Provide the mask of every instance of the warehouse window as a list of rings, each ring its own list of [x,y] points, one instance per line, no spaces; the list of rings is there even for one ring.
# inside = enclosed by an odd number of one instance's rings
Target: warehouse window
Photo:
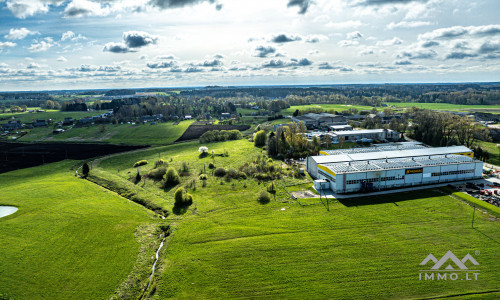
[[[380,182],[387,181],[404,180],[404,176],[397,177],[395,176],[388,176],[390,177],[372,178],[366,179],[348,180],[347,179],[346,184],[359,184],[362,182],[370,183],[377,182],[382,181]]]
[[[459,170],[455,171],[439,172],[437,172],[432,173],[433,178],[434,177],[441,176],[447,176],[452,175],[463,174],[474,173],[474,170]]]

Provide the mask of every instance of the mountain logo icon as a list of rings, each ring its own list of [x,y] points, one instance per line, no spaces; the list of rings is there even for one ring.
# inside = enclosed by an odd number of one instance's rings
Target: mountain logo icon
[[[451,263],[447,263],[450,259],[455,265],[462,270],[466,270],[469,268],[464,264],[468,261],[475,265],[480,265],[469,253],[461,260],[460,260],[449,250],[441,259],[437,260],[433,255],[434,254],[429,254],[419,265],[426,265],[430,261],[436,263],[431,268],[431,270],[439,270],[443,265],[447,264],[447,266],[443,269],[448,270],[455,270]]]

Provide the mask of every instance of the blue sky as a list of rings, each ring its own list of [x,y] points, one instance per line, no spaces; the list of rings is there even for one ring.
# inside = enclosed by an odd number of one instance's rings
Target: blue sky
[[[451,0],[262,0],[70,0],[0,0],[0,90],[33,90],[194,86],[213,85],[312,84],[414,82],[455,82],[500,81],[500,1],[494,0],[471,1]]]

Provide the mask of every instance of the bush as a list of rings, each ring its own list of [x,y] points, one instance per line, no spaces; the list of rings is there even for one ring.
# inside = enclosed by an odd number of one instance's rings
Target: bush
[[[168,166],[168,165],[167,161],[163,160],[164,159],[160,159],[156,161],[155,162],[155,168],[158,168],[160,166]]]
[[[164,167],[159,167],[161,168],[154,169],[149,172],[147,176],[150,178],[152,178],[158,180],[162,179],[166,173],[166,168]]]
[[[227,170],[227,175],[232,178],[236,178],[238,177],[238,173],[235,169],[231,168]]]
[[[171,167],[170,166],[166,172],[164,182],[164,187],[169,187],[174,186],[180,183],[180,177],[176,170]]]
[[[175,205],[178,206],[183,206],[184,204],[185,190],[183,187],[179,187],[175,192],[174,197],[175,201]]]
[[[188,206],[192,204],[193,200],[192,195],[188,193],[187,194],[185,190],[183,187],[179,187],[175,192],[174,196],[175,202],[175,206],[180,207],[184,206]]]
[[[85,162],[82,167],[82,173],[83,177],[87,177],[89,174],[90,170],[89,165]]]
[[[266,204],[270,202],[270,198],[269,193],[265,191],[261,191],[257,199],[258,202],[262,204]]]
[[[140,182],[142,178],[142,177],[138,171],[135,178],[136,183]]]
[[[245,179],[247,178],[247,176],[244,172],[240,171],[239,173],[238,171],[238,178]]]
[[[216,168],[214,172],[214,175],[218,177],[222,177],[225,176],[226,172],[226,170],[224,168],[220,167],[218,168]]]
[[[146,160],[139,160],[141,161],[137,161],[133,166],[133,167],[137,167],[142,166],[148,164],[148,161]]]
[[[212,162],[210,162],[208,166],[209,169],[214,169],[215,167],[214,163]]]
[[[199,155],[200,158],[203,158],[208,156],[208,147],[204,146],[201,146],[199,149],[200,154]]]
[[[182,172],[186,172],[185,173],[189,171],[189,167],[187,163],[185,162],[183,162],[182,165]]]
[[[261,147],[265,145],[267,141],[267,136],[265,132],[266,131],[260,130],[255,134],[254,141],[254,145],[257,147]]]
[[[199,177],[199,179],[204,181],[208,179],[208,178],[206,174],[201,174]]]

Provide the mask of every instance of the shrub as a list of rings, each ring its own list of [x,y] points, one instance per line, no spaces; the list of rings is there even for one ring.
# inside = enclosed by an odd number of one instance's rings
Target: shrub
[[[147,176],[150,178],[152,178],[158,180],[162,179],[166,173],[166,168],[164,167],[159,167],[161,168],[154,169],[149,172]]]
[[[182,165],[182,172],[187,172],[189,171],[189,167],[187,163],[185,162],[183,162]]]
[[[148,161],[146,160],[139,160],[141,161],[137,161],[133,166],[133,167],[137,167],[142,166],[148,164]]]
[[[238,171],[238,178],[246,179],[247,177],[247,176],[244,172],[240,171],[239,173]]]
[[[227,170],[227,175],[232,178],[236,178],[238,177],[238,173],[235,169],[231,168]]]
[[[184,188],[183,187],[179,187],[175,192],[174,196],[175,202],[175,206],[182,206],[184,205],[185,193],[186,193]]]
[[[136,183],[140,182],[142,178],[142,177],[138,171],[135,178]]]
[[[170,167],[169,167],[165,175],[164,185],[165,187],[169,187],[174,186],[180,183],[180,177],[176,170]]]
[[[205,174],[201,174],[199,177],[200,180],[204,181],[208,179],[207,175]]]
[[[220,167],[219,167],[215,169],[214,174],[214,175],[218,177],[222,177],[225,176],[226,172],[226,170],[224,168]]]
[[[204,146],[201,146],[198,151],[200,152],[199,157],[202,158],[207,157],[208,155],[208,147]]]
[[[274,196],[274,200],[276,200],[275,197],[277,191],[276,186],[274,182],[272,182],[268,185],[267,190],[268,192]]]
[[[85,162],[82,167],[82,173],[83,177],[87,177],[89,174],[90,170],[89,165]]]
[[[214,163],[212,162],[210,162],[208,166],[209,169],[214,169],[215,167]]]
[[[257,199],[258,202],[262,204],[266,204],[270,202],[270,198],[269,193],[265,191],[261,191]]]
[[[257,147],[261,147],[265,145],[267,140],[267,136],[265,132],[266,131],[260,130],[255,134],[254,141],[254,145]]]
[[[158,168],[160,166],[168,166],[168,165],[167,161],[163,160],[164,159],[160,159],[156,161],[155,162],[155,168]]]

